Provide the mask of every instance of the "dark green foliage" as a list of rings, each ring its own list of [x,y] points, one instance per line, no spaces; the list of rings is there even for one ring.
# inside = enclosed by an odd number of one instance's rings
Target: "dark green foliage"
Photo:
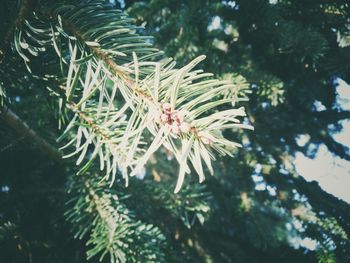
[[[26,139],[9,135],[6,139],[8,148],[1,148],[1,164],[0,183],[1,187],[0,198],[0,262],[69,262],[84,262],[85,254],[82,249],[85,245],[74,240],[70,232],[70,226],[64,221],[65,183],[64,168],[39,154],[31,147]],[[13,132],[1,126],[1,133],[2,145],[4,145],[4,132],[8,135]]]

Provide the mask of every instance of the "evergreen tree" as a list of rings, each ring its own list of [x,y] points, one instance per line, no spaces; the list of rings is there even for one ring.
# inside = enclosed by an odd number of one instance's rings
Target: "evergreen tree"
[[[172,1],[168,0],[124,1],[125,7],[137,23],[123,11],[116,9],[124,5],[102,1],[49,1],[24,0],[16,2],[5,0],[0,18],[3,26],[0,31],[0,95],[1,101],[0,144],[1,184],[0,203],[0,261],[11,262],[212,262],[350,262],[350,210],[347,204],[321,190],[316,183],[308,183],[298,175],[292,162],[296,150],[314,157],[318,146],[324,144],[337,156],[349,160],[349,149],[335,141],[331,135],[341,129],[339,121],[349,118],[349,112],[336,107],[335,76],[349,81],[349,6],[346,1],[275,1],[214,1],[210,0]],[[297,244],[305,238],[317,243],[314,251]],[[302,147],[295,142],[298,135],[307,135],[309,141]],[[318,110],[314,103],[321,103],[326,110]],[[257,183],[263,185],[265,190],[256,190]]]

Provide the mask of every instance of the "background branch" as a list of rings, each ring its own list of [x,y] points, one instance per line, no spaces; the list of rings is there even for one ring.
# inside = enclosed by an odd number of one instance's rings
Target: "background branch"
[[[61,154],[55,147],[50,144],[44,139],[37,134],[34,130],[29,127],[27,123],[18,116],[10,109],[5,106],[0,114],[0,119],[6,123],[10,127],[21,137],[25,138],[25,140],[35,147],[40,153],[57,162],[62,162]]]

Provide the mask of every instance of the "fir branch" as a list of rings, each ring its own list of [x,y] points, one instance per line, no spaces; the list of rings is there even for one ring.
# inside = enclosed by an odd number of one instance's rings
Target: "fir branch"
[[[27,16],[32,13],[32,12],[35,8],[37,5],[37,0],[21,0],[20,8],[16,17],[13,21],[13,22],[10,26],[3,40],[2,41],[0,51],[0,62],[2,62],[3,58],[5,55],[5,51],[10,41],[12,41],[12,37],[16,27],[19,27]]]
[[[81,4],[40,9],[39,13],[51,22],[50,29],[45,28],[45,22],[37,21],[43,27],[37,28],[27,23],[28,30],[40,36],[36,50],[44,49],[48,33],[59,59],[62,73],[68,75],[61,81],[65,83],[61,96],[60,103],[64,102],[66,107],[76,113],[61,138],[73,138],[62,148],[66,148],[76,142],[75,150],[64,157],[78,155],[77,166],[85,159],[89,159],[78,174],[84,173],[92,163],[93,159],[99,156],[101,171],[106,167],[105,179],[109,179],[113,185],[118,169],[128,185],[128,177],[136,175],[148,161],[151,155],[162,146],[173,153],[180,166],[175,193],[180,190],[186,174],[190,173],[189,163],[191,163],[201,182],[205,180],[203,162],[213,175],[211,161],[214,157],[214,151],[222,155],[232,155],[232,151],[241,144],[223,138],[222,131],[226,129],[253,128],[249,125],[241,124],[237,117],[246,116],[243,108],[217,111],[220,105],[231,103],[233,105],[242,99],[238,95],[241,86],[226,80],[209,79],[213,75],[194,69],[206,56],[200,56],[181,68],[175,68],[175,63],[163,57],[159,58],[161,53],[146,42],[145,38],[135,33],[136,28],[126,16],[101,2]],[[30,60],[26,52],[31,50],[23,34],[19,30],[15,40],[16,49],[27,64]],[[123,63],[117,63],[111,56],[114,52]],[[93,145],[93,153],[88,153],[89,145]],[[150,135],[154,138],[152,142],[146,140]],[[117,93],[121,96],[120,100],[115,100]],[[108,87],[107,82],[113,83],[113,87]],[[68,42],[62,44],[61,37]],[[90,22],[96,18],[95,24]]]
[[[135,83],[132,77],[131,77],[125,72],[120,70],[117,64],[110,56],[107,52],[103,51],[102,47],[92,44],[87,44],[87,46],[95,56],[102,60],[114,75],[119,77],[125,82],[127,86],[144,99],[149,101],[155,104],[150,95],[146,93],[139,87]],[[73,23],[65,19],[64,17],[60,16],[60,19],[65,29],[67,29],[67,33],[73,36],[81,43],[93,43],[93,41],[86,39],[80,29]],[[48,19],[55,19],[55,15],[46,10],[41,10],[41,14]]]
[[[94,175],[87,174],[81,177],[74,176],[70,189],[70,193],[71,199],[68,203],[69,209],[65,214],[68,221],[74,222],[81,222],[80,226],[76,225],[75,232],[75,237],[82,238],[88,236],[88,240],[87,244],[90,249],[87,252],[88,259],[98,256],[102,261],[107,254],[112,262],[165,262],[163,249],[165,244],[164,237],[158,228],[135,219],[134,215],[121,201],[128,197],[108,187],[103,183],[99,183],[99,178]]]

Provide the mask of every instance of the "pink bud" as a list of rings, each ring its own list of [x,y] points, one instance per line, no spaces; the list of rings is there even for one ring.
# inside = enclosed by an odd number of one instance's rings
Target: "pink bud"
[[[179,125],[183,120],[182,116],[180,116],[180,114],[176,111],[172,113],[171,114],[171,118],[173,121],[178,123]]]
[[[211,145],[212,144],[212,140],[208,138],[204,137],[201,137],[202,142],[207,145]]]
[[[169,121],[169,115],[163,113],[162,115],[161,113],[160,119],[161,117],[161,121],[165,123]]]
[[[164,112],[166,113],[170,113],[171,111],[171,107],[170,103],[164,103],[162,106]]]
[[[169,131],[170,131],[172,127],[171,126],[170,124],[166,123],[165,124],[165,128]]]
[[[171,126],[171,131],[175,134],[179,134],[180,130],[179,126],[177,124],[173,123]]]
[[[186,133],[188,133],[189,132],[191,127],[190,126],[187,122],[183,122],[180,124],[180,128],[181,132]]]
[[[175,121],[177,118],[177,111],[173,111],[171,114],[171,119]]]

